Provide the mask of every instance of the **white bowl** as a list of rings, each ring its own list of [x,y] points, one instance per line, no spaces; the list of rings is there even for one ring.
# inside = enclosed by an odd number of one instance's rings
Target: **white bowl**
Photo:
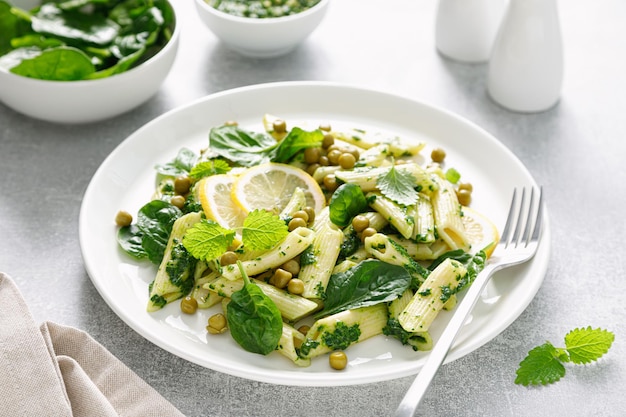
[[[180,23],[176,18],[175,7],[170,3],[175,13],[175,27],[170,41],[155,55],[143,63],[125,72],[101,79],[73,81],[52,81],[35,79],[14,74],[6,70],[0,69],[0,101],[17,111],[34,118],[57,123],[87,123],[107,119],[124,113],[142,104],[155,94],[170,71],[178,50]]]
[[[273,18],[251,18],[234,16],[220,11],[207,4],[205,0],[195,0],[197,10],[200,18],[207,27],[231,49],[245,56],[256,58],[271,58],[286,54],[292,50],[315,30],[325,16],[330,0],[322,0],[317,4],[309,9],[299,13],[283,17]]]

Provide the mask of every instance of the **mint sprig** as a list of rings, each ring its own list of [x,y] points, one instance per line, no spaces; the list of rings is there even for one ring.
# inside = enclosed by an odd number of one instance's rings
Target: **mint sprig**
[[[191,168],[189,175],[192,179],[198,180],[205,177],[214,175],[225,174],[229,172],[231,168],[226,161],[219,159],[213,159],[198,163]]]
[[[187,230],[183,238],[183,245],[192,256],[197,259],[209,261],[215,259],[226,251],[233,241],[235,235],[234,231],[224,228],[212,220],[203,220]]]
[[[566,370],[563,364],[570,362],[576,364],[586,364],[596,361],[608,352],[614,340],[614,333],[603,329],[593,329],[589,326],[585,328],[577,328],[569,332],[565,337],[565,348],[558,348],[547,342],[530,350],[527,356],[519,365],[515,382],[524,386],[533,385],[547,385],[555,382],[565,376]]]
[[[198,259],[208,261],[215,259],[228,250],[233,241],[237,230],[241,231],[243,245],[252,250],[266,250],[271,248],[286,237],[288,233],[288,228],[284,221],[277,216],[265,210],[254,210],[248,214],[242,227],[236,230],[224,228],[212,220],[204,220],[196,224],[188,230],[183,238],[183,245],[192,256]]]
[[[288,234],[288,228],[283,220],[267,211],[263,210],[254,210],[248,214],[244,222],[242,230],[242,241],[247,247],[253,250],[266,250],[272,248]]]
[[[377,178],[377,186],[383,195],[401,205],[408,206],[415,204],[418,198],[418,193],[415,189],[416,185],[416,178],[408,171],[395,169],[395,165],[392,165],[389,170]]]

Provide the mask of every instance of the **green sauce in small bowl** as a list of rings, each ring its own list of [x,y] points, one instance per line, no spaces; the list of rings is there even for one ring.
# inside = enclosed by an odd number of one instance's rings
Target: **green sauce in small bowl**
[[[321,0],[206,0],[209,5],[220,11],[234,16],[252,18],[276,18],[283,17],[299,13],[309,9],[317,4]]]

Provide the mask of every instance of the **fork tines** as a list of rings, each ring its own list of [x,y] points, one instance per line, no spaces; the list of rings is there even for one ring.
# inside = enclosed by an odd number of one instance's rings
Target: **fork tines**
[[[517,202],[519,188],[514,189],[506,224],[503,230],[500,242],[506,246],[511,245],[516,247],[519,245],[527,246],[532,242],[538,242],[541,231],[543,196],[541,185],[538,190],[534,187],[530,187],[529,195],[529,202],[526,204],[527,194],[527,188],[522,186],[521,191],[520,201],[518,205]],[[515,219],[517,219],[516,224],[513,224]]]

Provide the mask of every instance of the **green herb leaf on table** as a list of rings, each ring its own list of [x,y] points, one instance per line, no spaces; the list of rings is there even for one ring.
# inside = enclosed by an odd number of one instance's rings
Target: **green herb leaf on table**
[[[565,336],[565,345],[571,361],[576,364],[587,364],[597,360],[602,356],[607,353],[614,340],[614,333],[601,329],[592,329],[590,326],[586,328],[574,329]]]
[[[273,301],[263,293],[258,286],[250,281],[240,261],[237,262],[244,281],[244,287],[240,290],[233,293],[227,307],[227,321],[231,335],[235,341],[247,351],[266,355],[275,350],[282,335],[283,324],[281,314]]]
[[[235,232],[224,228],[215,222],[210,220],[204,220],[196,224],[188,230],[183,239],[183,245],[192,256],[200,260],[209,261],[215,259],[226,251],[232,242],[235,236]]]
[[[565,375],[565,368],[559,359],[557,349],[550,343],[548,342],[540,346],[536,347],[529,352],[527,356],[520,364],[515,382],[526,386],[530,384],[535,385],[546,385],[557,381]]]
[[[373,305],[394,300],[402,294],[411,285],[411,275],[403,267],[372,259],[363,261],[354,267],[344,272],[331,275],[327,285],[324,302],[324,308],[313,317],[317,318],[327,316],[346,310]]]
[[[277,216],[265,210],[254,210],[248,214],[244,222],[242,232],[242,240],[247,247],[253,250],[265,250],[270,249],[287,236],[288,232],[288,228],[284,221]]]
[[[614,340],[614,334],[604,329],[594,329],[590,327],[574,329],[565,336],[565,348],[556,348],[549,341],[531,350],[519,366],[515,383],[526,386],[531,385],[546,385],[560,380],[566,373],[563,363],[571,362],[575,364],[587,364],[597,360],[608,352]]]
[[[383,195],[401,205],[408,206],[415,204],[418,198],[418,193],[415,189],[416,185],[416,179],[410,172],[396,169],[395,166],[391,166],[387,172],[379,176],[377,180],[377,186]]]

